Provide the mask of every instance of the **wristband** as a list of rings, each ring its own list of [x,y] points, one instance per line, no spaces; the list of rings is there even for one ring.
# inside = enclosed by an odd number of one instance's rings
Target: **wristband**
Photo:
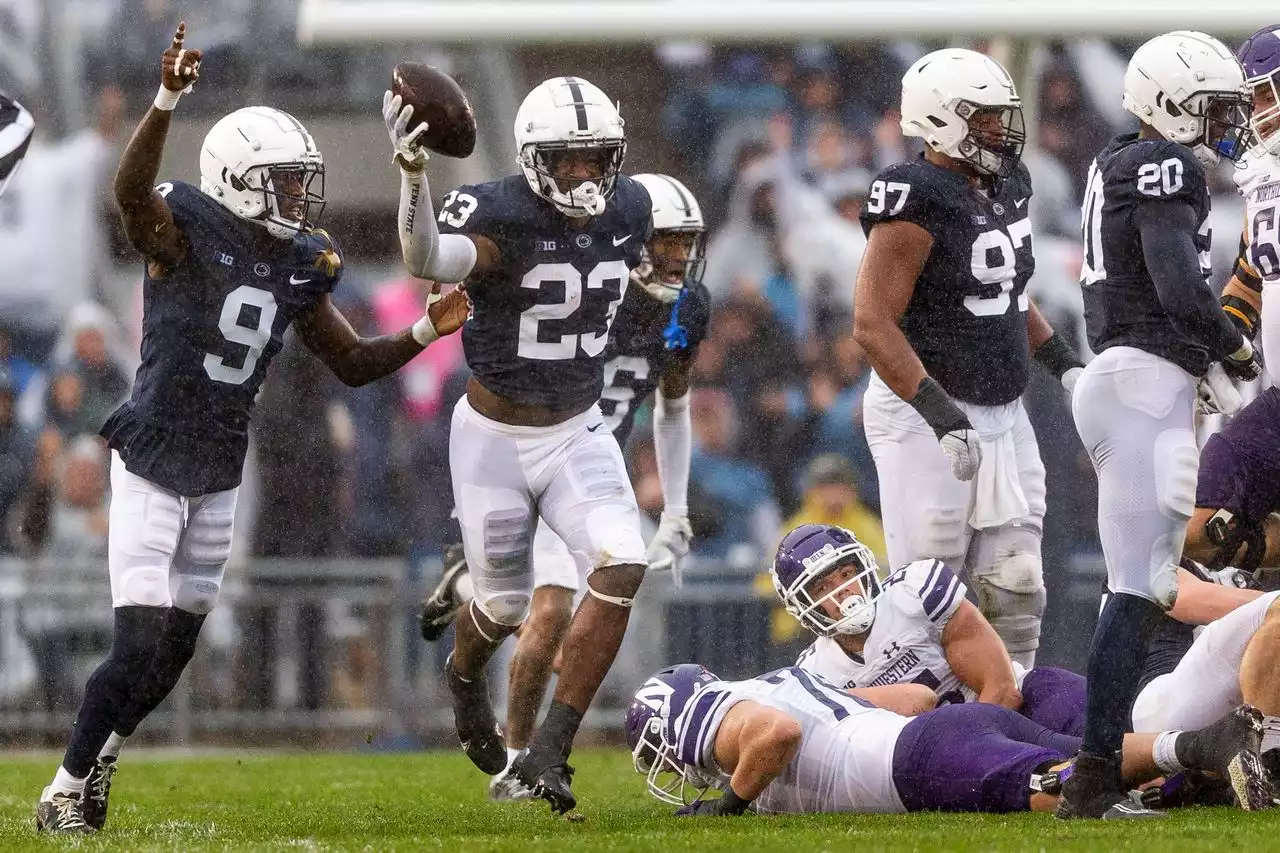
[[[1075,352],[1063,341],[1059,335],[1053,334],[1034,352],[1033,357],[1048,370],[1059,380],[1071,369],[1084,367],[1083,363]]]
[[[1248,339],[1252,340],[1256,335],[1260,319],[1259,312],[1245,300],[1232,294],[1221,298],[1220,303],[1224,312]]]
[[[972,425],[966,415],[932,377],[926,376],[921,382],[915,394],[908,402],[935,432],[939,439],[950,432],[962,429],[971,429]]]
[[[159,110],[168,112],[174,110],[184,90],[173,91],[168,89],[162,84],[159,88],[153,103],[154,107]]]
[[[411,333],[413,337],[419,344],[425,348],[438,339],[439,335],[434,326],[429,316],[424,314],[419,320],[415,322],[411,328]]]

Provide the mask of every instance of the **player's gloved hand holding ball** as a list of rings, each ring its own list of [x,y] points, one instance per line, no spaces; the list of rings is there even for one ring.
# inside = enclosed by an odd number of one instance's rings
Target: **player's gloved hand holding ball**
[[[408,129],[414,113],[413,106],[404,104],[401,97],[387,90],[384,95],[382,112],[393,149],[393,159],[403,168],[409,171],[419,171],[430,157],[419,141],[430,125],[425,121],[421,121],[413,130]]]

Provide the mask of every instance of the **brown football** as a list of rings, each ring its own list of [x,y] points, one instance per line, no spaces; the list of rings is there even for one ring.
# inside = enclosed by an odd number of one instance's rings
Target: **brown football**
[[[425,120],[429,127],[419,140],[428,150],[451,157],[466,158],[473,152],[476,140],[476,124],[474,112],[464,91],[452,77],[429,65],[415,62],[400,62],[393,70],[391,91],[414,109],[410,130]]]

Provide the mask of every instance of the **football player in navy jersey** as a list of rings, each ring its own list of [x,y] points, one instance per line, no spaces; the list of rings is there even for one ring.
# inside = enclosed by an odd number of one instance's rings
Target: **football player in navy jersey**
[[[4,192],[13,175],[24,158],[34,131],[34,121],[30,113],[17,101],[0,92],[0,196]]]
[[[445,196],[436,224],[424,170],[425,153],[416,142],[423,126],[409,130],[413,110],[388,93],[383,112],[402,173],[400,232],[405,260],[413,274],[436,281],[465,281],[474,309],[463,331],[464,353],[473,375],[451,421],[450,462],[455,504],[475,598],[458,619],[454,648],[446,668],[459,738],[470,759],[487,774],[501,773],[509,764],[504,741],[489,699],[483,668],[497,647],[527,618],[534,584],[531,553],[538,517],[586,562],[588,590],[564,638],[563,666],[548,716],[511,768],[515,776],[560,813],[575,806],[567,759],[580,722],[618,651],[647,564],[638,510],[620,450],[597,404],[602,392],[610,331],[633,271],[641,264],[651,228],[651,199],[643,184],[620,173],[626,147],[622,117],[607,96],[587,80],[560,76],[541,83],[524,99],[514,120],[519,174],[454,190]]]
[[[233,519],[254,399],[291,323],[304,343],[346,383],[357,386],[394,372],[438,336],[459,329],[467,314],[465,293],[452,294],[430,306],[429,315],[399,334],[362,340],[332,305],[329,294],[341,277],[342,259],[331,238],[312,224],[322,204],[323,160],[311,136],[293,116],[268,107],[248,107],[225,116],[212,127],[201,148],[201,188],[177,181],[155,184],[172,112],[180,96],[198,77],[201,52],[184,48],[185,25],[180,25],[162,60],[162,86],[123,154],[113,189],[128,240],[145,260],[142,359],[131,396],[101,428],[112,450],[109,564],[114,620],[112,651],[90,677],[64,760],[37,806],[37,828],[50,832],[91,833],[105,824],[110,784],[123,741],[169,693],[192,655],[203,620],[216,603],[231,547]]]
[[[875,370],[865,398],[864,424],[878,472],[889,562],[896,567],[931,557],[963,571],[981,609],[1016,663],[1031,669],[1038,646],[1045,594],[1041,563],[1041,540],[1045,507],[1045,472],[1022,400],[1032,355],[1069,387],[1082,367],[1073,350],[1056,335],[1024,291],[1035,266],[1028,213],[1032,189],[1027,169],[1020,161],[1024,138],[1021,105],[1010,76],[995,60],[971,50],[945,49],[924,56],[908,69],[902,81],[902,132],[925,140],[923,157],[888,167],[874,180],[861,218],[869,239],[855,287],[855,336]]]
[[[654,438],[665,509],[646,556],[651,568],[678,570],[680,560],[687,554],[692,533],[687,518],[687,498],[692,436],[688,405],[689,373],[709,324],[710,297],[702,283],[704,221],[697,200],[681,182],[667,175],[641,174],[633,178],[647,188],[652,202],[653,232],[640,265],[631,274],[631,283],[613,326],[604,369],[604,388],[599,403],[605,423],[624,448],[640,405],[655,397]],[[533,593],[529,616],[521,628],[511,670],[505,738],[510,762],[530,739],[556,652],[568,628],[574,603],[581,593],[580,575],[585,568],[543,520],[538,521],[533,540]],[[473,596],[465,561],[447,561],[450,566],[422,607],[421,622],[424,639],[436,640]],[[507,771],[491,779],[490,796],[496,800],[525,799],[532,793]]]
[[[1186,527],[1194,509],[1199,454],[1193,428],[1199,386],[1206,386],[1212,404],[1215,372],[1234,396],[1226,377],[1252,379],[1260,369],[1249,341],[1226,316],[1206,281],[1211,237],[1205,167],[1242,156],[1250,106],[1241,63],[1222,43],[1204,33],[1177,31],[1148,40],[1131,58],[1125,78],[1123,104],[1141,122],[1140,131],[1117,136],[1095,159],[1089,171],[1081,220],[1086,253],[1081,275],[1089,346],[1098,354],[1081,375],[1073,396],[1073,418],[1098,477],[1099,532],[1108,572],[1108,596],[1094,634],[1088,667],[1085,727],[1077,772],[1067,784],[1058,816],[1120,818],[1151,815],[1128,805],[1120,780],[1118,752],[1143,663],[1143,652],[1163,612],[1174,606]]]

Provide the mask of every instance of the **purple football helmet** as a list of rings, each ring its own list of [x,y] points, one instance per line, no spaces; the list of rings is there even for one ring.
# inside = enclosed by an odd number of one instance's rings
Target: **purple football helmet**
[[[828,637],[838,634],[860,634],[870,629],[875,619],[876,602],[881,592],[877,563],[872,552],[849,531],[838,526],[823,524],[805,524],[789,532],[779,545],[771,571],[774,586],[786,609],[807,628],[819,636]],[[838,584],[815,598],[810,588],[823,578],[846,567],[851,569]],[[828,603],[834,604],[840,615],[834,618],[824,607]]]
[[[634,770],[645,776],[649,793],[661,800],[676,805],[686,805],[698,799],[717,782],[713,775],[688,766],[676,758],[674,745],[668,742],[665,731],[668,721],[678,717],[697,692],[718,679],[712,672],[697,664],[682,664],[663,669],[646,680],[636,693],[626,712],[625,727],[627,742],[632,751]]]
[[[1275,153],[1280,147],[1280,25],[1270,25],[1258,31],[1243,43],[1236,55],[1243,67],[1247,85],[1253,97],[1253,112],[1250,122],[1256,145],[1267,153]]]

